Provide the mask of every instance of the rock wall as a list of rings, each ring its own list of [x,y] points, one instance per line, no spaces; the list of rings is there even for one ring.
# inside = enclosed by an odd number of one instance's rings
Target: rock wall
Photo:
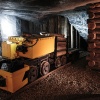
[[[77,29],[75,30],[79,30],[78,31],[81,37],[82,36],[86,41],[88,37],[88,30],[87,19],[89,18],[87,12],[85,11],[67,11],[61,14],[66,17],[67,17],[70,23],[71,24]]]

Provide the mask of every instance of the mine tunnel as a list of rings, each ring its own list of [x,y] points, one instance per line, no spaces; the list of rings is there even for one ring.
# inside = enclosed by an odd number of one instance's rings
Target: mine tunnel
[[[76,0],[78,1],[72,0],[0,0],[0,100],[99,100],[100,98],[99,93],[100,95],[100,35],[100,0]]]

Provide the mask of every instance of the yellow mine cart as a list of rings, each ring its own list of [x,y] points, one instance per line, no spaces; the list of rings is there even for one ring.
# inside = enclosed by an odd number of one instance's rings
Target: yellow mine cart
[[[20,52],[18,54],[19,56],[28,58],[33,59],[41,57],[52,52],[54,52],[55,44],[55,37],[53,36],[51,37],[42,37],[44,38],[39,37],[38,39],[30,39],[31,42],[29,43],[25,43],[28,45],[27,52],[24,53]],[[33,45],[35,46],[32,46]]]
[[[14,59],[17,55],[16,54],[16,50],[17,44],[15,43],[8,43],[5,41],[6,42],[2,42],[2,56],[9,59]]]
[[[0,61],[0,88],[7,91],[12,92],[12,93],[16,91],[25,85],[29,82],[31,82],[35,80],[38,76],[38,67],[36,66],[39,66],[41,72],[39,72],[43,74],[41,75],[44,75],[48,73],[50,69],[50,65],[48,61],[49,55],[50,53],[54,52],[55,46],[55,36],[39,36],[41,35],[34,37],[17,37],[15,36],[9,37],[8,41],[2,42],[2,56],[5,60]],[[1,66],[4,67],[5,63],[7,64],[6,67],[8,67],[8,70],[2,69]],[[21,67],[21,63],[24,61],[22,60],[19,59],[25,59],[24,62]],[[35,73],[35,77],[33,73],[31,72],[35,71],[36,75]],[[32,61],[32,65],[30,65],[31,63],[31,59]],[[24,63],[25,65],[26,63],[25,67],[24,68]],[[28,75],[25,74],[28,72]],[[26,60],[27,57],[27,62]],[[17,60],[17,64],[16,62]]]
[[[47,36],[42,37],[37,37],[37,39],[35,38],[28,39],[32,42],[27,42],[23,43],[27,46],[27,52],[24,53],[19,51],[17,52],[16,53],[16,48],[19,44],[21,46],[23,41],[25,40],[21,37],[17,38],[19,37],[9,37],[9,42],[5,41],[6,42],[2,42],[2,56],[7,58],[10,59],[15,59],[17,55],[18,56],[24,57],[28,58],[33,59],[41,57],[52,52],[54,52],[55,44],[55,37],[53,36]]]
[[[27,65],[25,65],[25,67],[19,70],[12,73],[2,70],[0,70],[0,88],[2,89],[13,93],[19,89],[24,86],[28,83],[28,78],[25,78],[23,81],[23,78],[25,74],[25,72],[29,70],[29,66]]]
[[[6,41],[2,42],[2,56],[9,59],[15,59],[17,57],[16,48],[19,44],[20,46],[24,40],[24,38],[19,36],[20,37],[16,36],[10,36],[9,38],[8,36],[8,41]]]

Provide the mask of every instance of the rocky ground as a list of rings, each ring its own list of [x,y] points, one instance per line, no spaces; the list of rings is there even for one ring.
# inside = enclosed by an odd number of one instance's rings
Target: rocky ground
[[[29,88],[21,92],[17,95],[9,99],[12,100],[73,100],[100,100],[99,96],[100,92],[100,75],[99,71],[89,70],[91,69],[87,68],[87,60],[86,62],[85,58],[86,57],[82,58],[76,62],[68,66],[66,66],[59,68],[48,75],[45,76],[45,78],[37,80],[35,83],[36,84],[31,84]],[[6,95],[10,96],[10,94],[11,93],[0,90],[0,100],[4,100],[2,99],[5,98]],[[3,91],[3,95],[2,93]]]

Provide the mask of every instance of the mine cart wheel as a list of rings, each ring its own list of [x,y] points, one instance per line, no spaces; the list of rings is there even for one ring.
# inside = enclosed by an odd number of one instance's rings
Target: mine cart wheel
[[[28,78],[28,82],[30,83],[34,81],[38,78],[38,68],[35,66],[31,66],[29,71]]]
[[[40,66],[41,66],[40,69],[40,73],[42,76],[47,74],[48,72],[49,74],[50,69],[50,65],[48,61],[43,61]]]
[[[62,56],[61,59],[61,65],[65,65],[66,63],[66,56]]]
[[[55,67],[57,68],[61,66],[61,62],[60,57],[57,57],[55,61]]]

